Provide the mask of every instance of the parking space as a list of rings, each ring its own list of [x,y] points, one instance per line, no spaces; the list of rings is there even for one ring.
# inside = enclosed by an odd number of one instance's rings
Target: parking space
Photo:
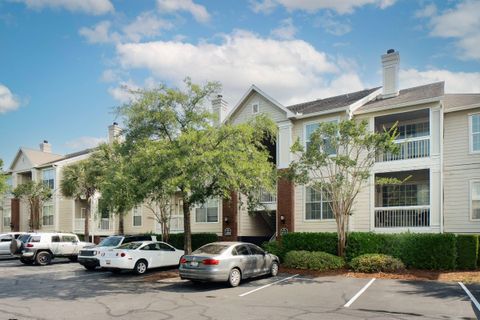
[[[373,318],[388,319],[475,319],[475,306],[459,284],[428,281],[420,282],[378,279],[374,281],[368,278],[361,279],[336,276],[312,278],[282,274],[274,278],[266,277],[243,282],[238,288],[229,288],[224,284],[215,283],[195,284],[175,278],[155,280],[157,273],[171,270],[160,270],[141,278],[130,273],[116,275],[103,271],[86,272],[79,264],[60,260],[47,267],[25,266],[16,260],[0,261],[0,319],[82,319],[86,317],[96,319],[239,319],[243,320],[252,319],[369,319]],[[480,294],[480,286],[466,284],[474,297]]]

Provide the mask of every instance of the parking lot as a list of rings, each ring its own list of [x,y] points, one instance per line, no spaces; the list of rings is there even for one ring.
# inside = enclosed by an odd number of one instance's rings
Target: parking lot
[[[444,283],[429,281],[410,281],[350,278],[338,276],[311,278],[298,275],[282,274],[274,278],[263,278],[244,282],[238,288],[229,288],[222,284],[195,284],[175,278],[152,281],[152,272],[144,278],[129,274],[114,275],[103,271],[86,272],[80,265],[61,259],[46,267],[25,266],[16,260],[0,260],[0,319],[243,319],[384,319],[476,319],[474,301],[480,297],[480,285],[465,284],[474,299],[470,299],[464,289],[457,283]]]

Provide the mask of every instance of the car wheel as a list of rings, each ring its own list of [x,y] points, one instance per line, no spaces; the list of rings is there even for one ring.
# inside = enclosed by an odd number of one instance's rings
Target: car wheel
[[[134,270],[136,274],[141,275],[146,273],[148,266],[146,261],[144,260],[139,260],[135,265]]]
[[[85,270],[92,271],[96,269],[96,266],[87,265],[83,266],[87,269]]]
[[[20,258],[20,262],[26,265],[33,265],[34,261],[33,260],[29,260],[22,258]]]
[[[275,261],[273,261],[270,270],[270,274],[273,278],[274,277],[278,275],[279,267],[278,263]]]
[[[230,271],[229,278],[228,282],[231,287],[236,287],[240,284],[241,280],[241,273],[239,269],[235,268]]]
[[[50,253],[45,251],[44,251],[37,253],[35,260],[37,264],[43,266],[47,265],[51,263],[52,257]]]

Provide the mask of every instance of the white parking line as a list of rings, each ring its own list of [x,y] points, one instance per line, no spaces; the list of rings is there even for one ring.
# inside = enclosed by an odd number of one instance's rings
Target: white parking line
[[[479,312],[480,310],[480,304],[477,300],[466,287],[462,282],[458,282],[458,283],[466,293],[476,307]]]
[[[255,292],[266,288],[279,283],[286,281],[295,277],[299,275],[300,274],[295,274],[295,275],[285,278],[269,284],[263,286],[247,292],[239,295],[239,297],[243,297],[250,294]]]
[[[362,288],[362,289],[347,302],[347,303],[343,306],[347,308],[350,307],[357,298],[366,291],[366,289],[377,279],[373,278]]]

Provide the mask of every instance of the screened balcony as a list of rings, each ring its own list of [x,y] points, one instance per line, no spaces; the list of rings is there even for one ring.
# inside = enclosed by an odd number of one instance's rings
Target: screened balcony
[[[429,170],[417,170],[415,171],[375,174],[375,178],[377,182],[382,178],[395,178],[403,180],[409,177],[406,181],[400,184],[376,184],[375,189],[375,197],[374,224],[375,228],[405,228],[430,227],[430,193]]]
[[[416,111],[389,115],[379,117],[375,118],[375,130],[380,133],[384,130],[388,130],[396,124],[397,126],[398,136],[395,141],[399,146],[399,153],[395,154],[387,153],[377,156],[376,162],[394,161],[401,160],[424,158],[430,156],[430,132],[429,109],[425,109]]]

